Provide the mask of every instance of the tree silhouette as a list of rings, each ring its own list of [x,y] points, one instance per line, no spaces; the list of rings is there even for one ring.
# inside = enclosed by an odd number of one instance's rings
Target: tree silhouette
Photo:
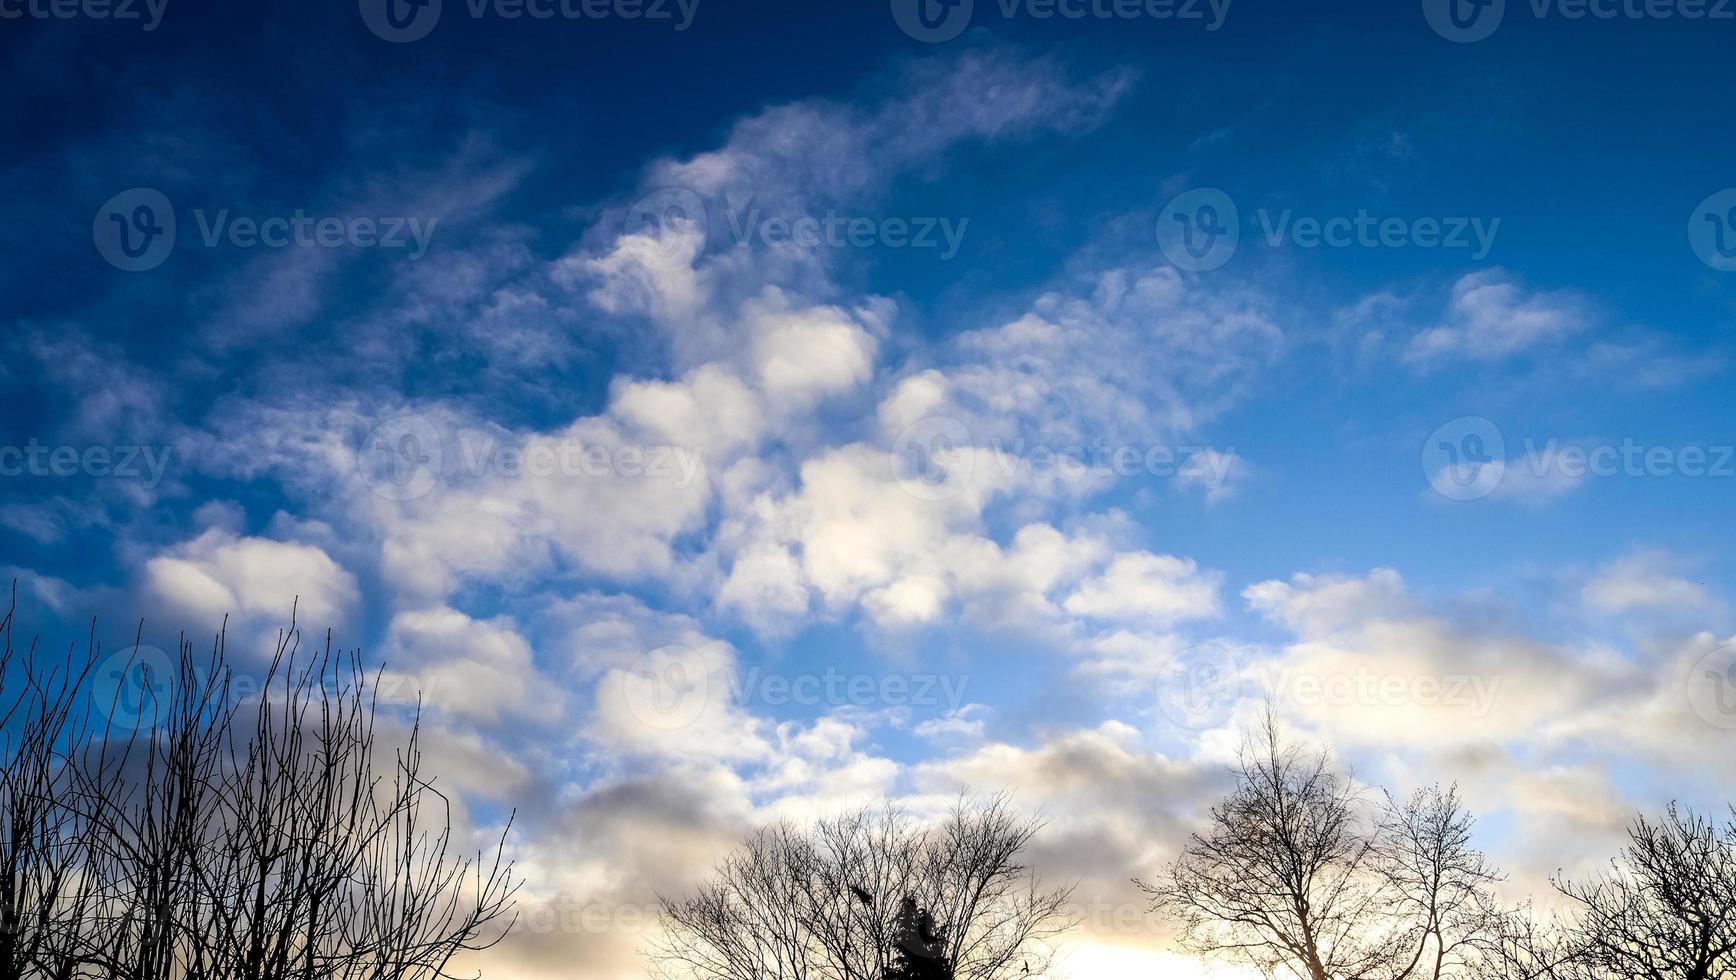
[[[89,944],[96,893],[89,875],[82,873],[92,858],[95,822],[82,807],[67,805],[81,790],[109,788],[104,783],[88,781],[67,764],[65,746],[87,743],[94,732],[92,718],[75,710],[91,667],[75,667],[72,656],[57,661],[40,655],[33,641],[21,656],[13,649],[13,626],[15,595],[0,626],[0,750],[5,761],[0,773],[0,917],[0,978],[7,980],[29,976],[70,977],[79,964],[75,951]]]
[[[805,827],[782,822],[755,833],[717,867],[711,879],[689,898],[664,901],[667,934],[648,951],[657,974],[682,980],[768,980],[825,977],[877,980],[995,980],[1041,974],[1047,968],[1052,938],[1071,926],[1065,889],[1046,889],[1019,859],[1041,825],[1015,814],[1003,799],[984,803],[961,801],[938,827],[922,827],[897,807],[855,811]]]
[[[1630,843],[1612,863],[1609,871],[1580,882],[1560,881],[1557,888],[1577,904],[1582,916],[1575,937],[1580,962],[1591,975],[1656,980],[1724,980],[1736,974],[1736,807],[1724,826],[1671,804],[1661,822],[1639,817],[1630,828]]]
[[[1258,733],[1245,744],[1234,771],[1236,788],[1212,809],[1207,828],[1191,836],[1182,852],[1156,883],[1141,883],[1157,909],[1179,922],[1182,947],[1199,955],[1243,961],[1269,976],[1292,976],[1309,980],[1403,980],[1483,975],[1484,963],[1506,923],[1494,904],[1492,886],[1499,877],[1470,843],[1472,822],[1453,790],[1427,789],[1402,802],[1388,799],[1384,807],[1367,806],[1350,778],[1336,768],[1326,751],[1311,753],[1282,741],[1270,711]]]
[[[304,655],[293,625],[281,635],[255,702],[238,704],[222,634],[204,658],[183,640],[171,676],[147,691],[135,714],[91,696],[85,670],[40,671],[33,644],[24,664],[15,662],[8,614],[0,682],[22,686],[4,702],[5,768],[0,818],[9,830],[0,859],[0,979],[98,977],[114,980],[410,980],[443,977],[457,952],[487,948],[503,936],[516,886],[501,834],[490,856],[461,854],[455,845],[449,803],[422,769],[419,720],[412,718],[389,756],[383,756],[374,688],[357,655],[325,647]]]
[[[906,896],[901,903],[894,929],[893,961],[885,973],[886,980],[951,980],[953,975],[947,960],[947,927],[936,924],[931,913],[920,907],[913,896]]]

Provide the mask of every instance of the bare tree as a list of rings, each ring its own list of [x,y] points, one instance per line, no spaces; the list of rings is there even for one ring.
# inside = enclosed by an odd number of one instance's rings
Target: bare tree
[[[1592,980],[1592,975],[1584,965],[1580,943],[1571,930],[1554,921],[1542,921],[1528,905],[1506,911],[1496,922],[1492,931],[1481,938],[1472,955],[1473,970],[1468,974],[1480,980]]]
[[[20,659],[12,644],[16,586],[6,616],[0,622],[0,750],[4,761],[0,777],[0,979],[15,980],[45,968],[48,976],[69,976],[76,965],[58,954],[60,950],[83,943],[93,899],[92,881],[82,872],[89,852],[91,826],[76,807],[66,805],[81,786],[68,749],[90,738],[91,720],[76,709],[90,669],[75,667],[71,653],[52,663],[40,657],[33,641]]]
[[[85,701],[83,721],[59,722],[48,739],[37,722],[4,725],[32,737],[8,744],[5,822],[53,829],[60,864],[31,878],[58,882],[57,891],[18,889],[53,925],[7,932],[8,978],[102,977],[111,980],[416,980],[444,977],[459,951],[486,949],[504,936],[516,883],[500,836],[489,855],[460,853],[448,801],[423,772],[419,723],[411,716],[392,754],[376,725],[376,693],[356,654],[334,651],[330,642],[310,655],[299,653],[299,632],[282,633],[257,700],[238,701],[221,634],[203,659],[183,640],[170,678],[145,694],[133,726],[90,724],[92,716],[135,716]],[[28,703],[36,716],[80,719],[73,683],[64,681]],[[33,771],[24,763],[56,754],[50,777],[12,778]],[[44,798],[52,798],[52,816],[38,816]]]
[[[1639,817],[1630,829],[1630,843],[1612,863],[1611,870],[1581,882],[1558,881],[1559,890],[1576,903],[1581,916],[1576,938],[1582,963],[1593,975],[1654,980],[1723,980],[1736,975],[1736,807],[1722,828],[1710,819],[1671,805],[1659,823]]]
[[[1438,786],[1420,789],[1402,803],[1390,799],[1377,847],[1377,868],[1394,892],[1391,913],[1409,925],[1417,954],[1415,965],[1403,974],[1434,978],[1466,975],[1488,955],[1488,944],[1501,934],[1508,913],[1496,905],[1493,889],[1501,877],[1472,844],[1473,817],[1464,808],[1454,787],[1443,792]]]
[[[1141,885],[1153,899],[1155,909],[1179,923],[1181,946],[1199,955],[1245,961],[1269,976],[1293,976],[1310,980],[1400,980],[1472,975],[1482,947],[1502,923],[1491,894],[1497,876],[1470,843],[1471,820],[1452,790],[1429,789],[1380,809],[1366,804],[1350,777],[1339,771],[1326,751],[1312,753],[1283,742],[1270,712],[1259,732],[1244,746],[1234,771],[1236,788],[1211,810],[1208,829],[1193,835],[1159,881]]]
[[[117,689],[107,702],[90,706],[110,718],[93,744],[82,746],[75,761],[80,784],[72,802],[91,829],[86,865],[82,870],[96,896],[83,942],[58,949],[58,959],[114,980],[150,980],[205,976],[208,961],[221,956],[192,926],[201,915],[198,870],[204,851],[221,847],[224,836],[216,801],[230,775],[223,767],[225,739],[232,729],[236,709],[230,698],[230,675],[224,667],[220,640],[202,665],[183,641],[169,677],[155,678],[135,690]],[[120,674],[130,676],[145,663],[136,641]],[[120,711],[119,699],[134,696],[139,699]]]
[[[1052,940],[1074,923],[1066,911],[1069,889],[1047,889],[1019,859],[1041,826],[1014,813],[1004,799],[980,803],[962,800],[939,827],[923,828],[897,807],[852,812],[805,829],[785,822],[757,832],[719,865],[711,879],[689,898],[664,901],[666,936],[651,949],[652,963],[661,976],[701,980],[882,980],[909,975],[984,980],[1041,975],[1048,968]]]

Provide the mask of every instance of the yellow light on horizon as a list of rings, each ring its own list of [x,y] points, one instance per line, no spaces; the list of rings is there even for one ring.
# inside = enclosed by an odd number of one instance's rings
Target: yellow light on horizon
[[[1046,980],[1241,980],[1258,977],[1256,973],[1229,966],[1208,965],[1192,957],[1168,951],[1113,944],[1072,942],[1067,946],[1052,968]]]

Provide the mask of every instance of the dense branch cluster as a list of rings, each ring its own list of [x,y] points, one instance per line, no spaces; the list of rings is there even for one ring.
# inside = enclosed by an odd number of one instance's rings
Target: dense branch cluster
[[[1455,975],[1478,959],[1479,945],[1498,919],[1491,888],[1499,878],[1470,843],[1471,821],[1454,791],[1428,788],[1403,801],[1387,800],[1384,807],[1367,807],[1352,779],[1334,769],[1329,756],[1282,744],[1270,719],[1258,739],[1241,753],[1234,792],[1212,809],[1208,830],[1195,835],[1161,881],[1143,886],[1181,928],[1184,946],[1201,955],[1236,953],[1270,976],[1287,973],[1314,980],[1365,978],[1387,980]]]
[[[1642,818],[1631,829],[1632,844],[1601,878],[1557,885],[1580,913],[1561,921],[1541,922],[1526,908],[1501,907],[1494,888],[1501,878],[1472,843],[1473,820],[1452,788],[1428,787],[1405,799],[1372,804],[1325,752],[1308,752],[1282,741],[1271,716],[1245,747],[1234,771],[1235,785],[1158,881],[1143,886],[1179,930],[1181,947],[1198,955],[1250,964],[1267,976],[1315,980],[1732,980],[1736,975],[1736,809],[1722,832],[1710,821],[1671,809],[1661,825]]]
[[[980,803],[961,801],[938,827],[922,827],[901,809],[861,810],[805,828],[785,822],[758,832],[718,867],[713,880],[692,897],[664,903],[669,931],[653,957],[663,976],[725,980],[924,980],[928,979],[987,980],[1041,974],[1047,967],[1051,940],[1070,926],[1067,889],[1047,889],[1019,860],[1040,826],[1015,814],[1003,800]]]
[[[1683,811],[1672,805],[1661,822],[1640,818],[1630,830],[1630,844],[1605,873],[1582,882],[1561,882],[1558,887],[1582,909],[1582,941],[1579,956],[1587,975],[1630,977],[1646,980],[1723,980],[1736,976],[1736,807],[1721,828],[1708,818]]]
[[[17,655],[7,615],[0,663],[0,725],[6,762],[0,781],[0,979],[223,980],[406,980],[444,976],[454,955],[498,941],[516,886],[501,837],[490,855],[464,853],[455,840],[449,803],[422,774],[418,724],[411,722],[390,759],[376,759],[376,696],[355,655],[325,649],[299,656],[294,629],[282,634],[256,698],[236,699],[221,637],[206,658],[183,642],[169,678],[152,678],[138,704],[121,706],[122,693],[93,696],[92,667],[46,666],[34,645]],[[126,671],[151,669],[135,658]]]

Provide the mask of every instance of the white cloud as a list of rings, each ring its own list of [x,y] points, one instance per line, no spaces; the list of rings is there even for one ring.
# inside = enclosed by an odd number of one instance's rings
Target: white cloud
[[[418,694],[431,708],[490,725],[509,719],[550,719],[559,715],[565,694],[537,669],[531,650],[509,617],[480,621],[448,607],[401,612],[389,624],[384,647],[384,661],[389,671],[381,682],[392,686],[401,701]]]
[[[1703,586],[1676,574],[1675,564],[1665,553],[1643,552],[1608,563],[1584,587],[1583,594],[1586,602],[1596,610],[1619,613],[1637,610],[1694,610],[1706,607],[1711,599]]]
[[[1683,785],[1731,769],[1723,756],[1711,763],[1704,747],[1718,733],[1692,697],[1708,657],[1714,657],[1721,640],[1707,631],[1684,643],[1665,634],[1649,636],[1629,651],[1584,642],[1537,622],[1533,637],[1495,597],[1459,597],[1452,602],[1428,603],[1409,594],[1395,571],[1377,570],[1362,578],[1297,575],[1288,582],[1261,582],[1243,591],[1253,609],[1294,632],[1296,640],[1256,667],[1279,709],[1338,744],[1393,752],[1476,753],[1496,748],[1533,760],[1568,760],[1585,747],[1674,772],[1668,781]],[[1612,595],[1624,602],[1636,595],[1623,587]]]
[[[780,406],[796,411],[826,395],[848,391],[870,378],[877,341],[840,310],[823,306],[797,312],[775,306],[769,308],[757,306],[749,314],[753,321],[753,357],[759,379],[767,397]]]
[[[216,527],[147,561],[143,570],[145,591],[208,628],[228,614],[257,625],[289,626],[292,611],[305,628],[344,627],[358,599],[357,581],[318,547],[240,535]]]
[[[1193,560],[1147,553],[1119,555],[1104,573],[1086,581],[1063,604],[1067,612],[1102,620],[1167,624],[1180,620],[1214,616],[1219,610],[1218,592],[1221,576],[1211,572],[1200,572]]]
[[[811,606],[810,583],[806,580],[801,562],[788,546],[774,541],[761,541],[747,547],[737,555],[728,575],[718,590],[716,600],[718,608],[734,612],[761,634],[777,635],[805,618]]]
[[[612,410],[626,422],[668,444],[690,446],[723,457],[758,441],[765,424],[756,394],[723,365],[710,364],[697,369],[678,382],[619,380],[611,398]]]
[[[1393,569],[1376,569],[1363,578],[1321,576],[1299,573],[1288,582],[1273,580],[1254,584],[1244,590],[1243,595],[1255,610],[1282,623],[1294,632],[1304,636],[1328,635],[1356,627],[1367,619],[1394,614],[1410,615],[1410,609],[1401,578]]]
[[[1183,279],[1172,267],[1131,265],[1098,271],[1065,288],[1040,295],[1027,314],[1000,326],[962,334],[944,372],[945,408],[935,404],[931,413],[958,416],[985,446],[988,439],[1025,437],[1034,444],[1056,449],[1099,442],[1142,448],[1174,445],[1236,401],[1258,371],[1282,349],[1283,335],[1254,293],[1212,289]]]
[[[592,283],[586,297],[600,309],[615,314],[641,312],[665,322],[686,318],[700,310],[708,292],[705,276],[694,268],[705,245],[703,227],[690,217],[653,230],[623,233],[605,254],[592,256],[578,253],[556,262],[551,274],[555,282],[574,287]]]
[[[1454,284],[1449,297],[1445,323],[1423,331],[1412,340],[1406,356],[1411,362],[1424,364],[1456,358],[1487,361],[1505,358],[1529,349],[1557,342],[1587,327],[1590,321],[1583,299],[1570,292],[1529,292],[1502,270],[1486,270],[1465,275]]]
[[[1510,458],[1499,474],[1499,481],[1490,494],[1495,499],[1512,500],[1525,505],[1541,506],[1583,488],[1588,477],[1584,468],[1563,465],[1562,453],[1563,447],[1551,445],[1534,454],[1527,454]],[[1480,467],[1479,477],[1484,473],[1493,476],[1497,471],[1490,467]]]
[[[1377,570],[1364,578],[1297,575],[1289,582],[1269,581],[1252,585],[1242,593],[1256,611],[1294,631],[1298,639],[1262,668],[1270,695],[1281,708],[1344,744],[1438,746],[1547,737],[1566,715],[1591,703],[1614,678],[1600,677],[1599,664],[1552,645],[1458,621],[1428,609],[1408,596],[1396,571]]]
[[[972,477],[951,496],[935,500],[899,481],[891,452],[858,444],[816,455],[801,466],[799,489],[763,493],[721,528],[718,536],[733,557],[718,594],[720,606],[738,611],[751,623],[764,628],[816,606],[835,615],[858,607],[880,626],[898,629],[938,624],[953,610],[961,610],[972,620],[1009,626],[1055,619],[1061,611],[1051,595],[1079,578],[1109,554],[1105,539],[1090,532],[1066,533],[1041,522],[1022,526],[1004,546],[983,533],[982,514],[1006,478],[996,472],[986,454],[979,454]]]
[[[558,431],[519,435],[474,428],[461,445],[449,446],[445,480],[424,497],[402,502],[361,497],[383,533],[382,553],[387,568],[410,594],[440,599],[468,578],[519,580],[547,571],[555,557],[602,574],[630,580],[671,573],[675,565],[674,539],[702,525],[712,492],[703,447],[665,444],[655,433],[648,440],[610,417],[584,417]],[[472,478],[464,470],[482,459],[484,472]],[[591,451],[603,454],[597,464],[558,461],[585,460]],[[516,460],[540,460],[543,465],[517,465]]]
[[[1150,900],[1133,885],[1131,878],[1154,878],[1163,864],[1174,856],[1201,810],[1224,779],[1219,767],[1172,759],[1141,747],[1138,732],[1121,722],[1107,721],[1091,729],[1071,729],[1041,734],[1029,747],[996,742],[915,766],[911,777],[918,799],[937,809],[960,792],[989,793],[1008,791],[1019,810],[1039,815],[1044,825],[1027,858],[1030,868],[1050,885],[1071,885],[1082,922],[1062,943],[1077,956],[1107,943],[1123,945],[1150,955],[1162,950],[1168,937],[1162,920],[1147,914]]]
[[[763,735],[763,723],[736,704],[737,660],[733,648],[719,641],[708,641],[691,646],[666,646],[643,652],[630,667],[607,669],[597,683],[592,719],[585,731],[589,739],[603,749],[659,758],[666,764],[687,767],[712,762],[744,762],[768,759],[772,747]]]

